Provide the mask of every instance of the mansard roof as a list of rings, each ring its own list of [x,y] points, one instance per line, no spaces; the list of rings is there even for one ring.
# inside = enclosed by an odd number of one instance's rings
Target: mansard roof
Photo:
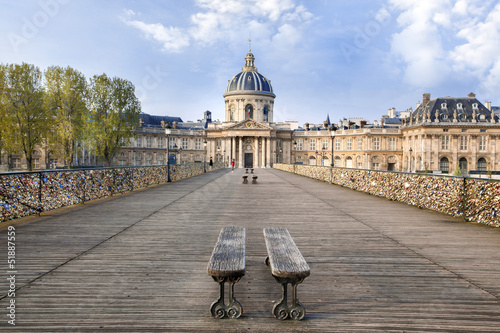
[[[422,123],[475,123],[490,123],[493,115],[496,119],[498,118],[479,101],[474,97],[468,96],[470,97],[444,97],[432,99],[425,104],[423,103],[414,111],[409,122],[409,123],[414,125]]]

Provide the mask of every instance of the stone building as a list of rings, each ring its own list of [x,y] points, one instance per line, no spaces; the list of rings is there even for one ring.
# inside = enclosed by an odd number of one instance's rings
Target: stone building
[[[458,167],[461,171],[462,175],[484,173],[500,170],[500,130],[499,119],[492,109],[490,102],[485,102],[486,106],[479,102],[473,93],[461,98],[449,97],[442,97],[430,100],[430,94],[425,93],[421,103],[409,118],[405,119],[401,129],[403,144],[402,150],[404,163],[403,171],[426,171],[441,172],[446,174],[453,173]]]
[[[472,93],[462,98],[443,97],[431,99],[428,93],[423,95],[423,100],[416,108],[398,112],[393,108],[378,121],[370,123],[360,118],[342,119],[334,124],[330,123],[329,115],[323,124],[304,124],[303,128],[293,121],[273,122],[275,96],[270,80],[256,70],[254,55],[248,50],[242,70],[229,80],[224,95],[224,120],[212,121],[211,111],[206,111],[202,120],[194,122],[185,122],[179,117],[157,116],[141,113],[139,127],[134,136],[119,152],[113,162],[117,166],[162,165],[168,161],[173,164],[213,162],[223,162],[227,167],[234,158],[236,167],[269,168],[275,163],[291,163],[329,166],[333,163],[337,167],[412,172],[428,172],[452,174],[458,166],[464,176],[500,171],[500,109],[487,102],[483,105]],[[35,169],[59,166],[56,159],[47,154],[41,146],[35,156]],[[96,160],[83,146],[74,165],[96,165]],[[15,171],[23,168],[21,156],[10,156]],[[2,165],[6,165],[6,154],[2,156]]]

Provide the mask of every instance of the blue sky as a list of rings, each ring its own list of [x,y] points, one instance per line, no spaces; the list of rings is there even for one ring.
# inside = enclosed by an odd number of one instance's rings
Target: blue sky
[[[201,119],[205,110],[212,111],[214,119],[224,118],[224,94],[228,80],[241,71],[251,38],[251,48],[258,71],[271,80],[275,94],[275,121],[295,120],[301,123],[322,123],[328,113],[332,122],[344,117],[362,117],[368,120],[377,120],[394,106],[399,112],[413,106],[422,99],[422,93],[430,92],[432,97],[452,96],[462,97],[473,91],[481,102],[488,100],[494,105],[500,105],[500,2],[490,0],[307,0],[145,0],[141,1],[49,0],[0,0],[0,63],[32,63],[44,70],[50,65],[70,66],[81,71],[88,77],[102,73],[127,79],[134,83],[144,112],[156,115],[180,116],[184,121]]]

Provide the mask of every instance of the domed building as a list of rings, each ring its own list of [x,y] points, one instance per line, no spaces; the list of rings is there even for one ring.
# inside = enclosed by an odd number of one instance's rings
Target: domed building
[[[211,123],[205,131],[207,138],[207,155],[228,164],[234,159],[235,167],[260,168],[270,167],[274,162],[290,162],[293,129],[291,124],[284,123],[276,124],[273,119],[274,102],[275,96],[270,80],[260,73],[255,66],[255,57],[250,50],[245,57],[245,63],[242,71],[232,77],[229,81],[225,92],[223,96],[225,100],[225,119],[223,123]]]
[[[253,119],[259,122],[273,122],[273,108],[275,96],[271,83],[266,77],[259,73],[254,63],[255,59],[254,55],[249,51],[245,58],[245,65],[240,73],[236,74],[228,83],[224,96],[225,100],[225,117],[226,121],[237,122],[247,119]]]

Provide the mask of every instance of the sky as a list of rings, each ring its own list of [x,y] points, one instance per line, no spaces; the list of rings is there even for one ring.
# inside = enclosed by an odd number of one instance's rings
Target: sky
[[[294,121],[320,124],[329,116],[332,122],[344,118],[362,118],[371,121],[380,119],[392,107],[401,112],[421,102],[423,93],[431,93],[431,98],[448,96],[463,97],[473,91],[481,102],[491,101],[493,105],[500,105],[500,1],[485,0],[169,0],[0,0],[0,63],[31,63],[44,71],[50,66],[70,66],[82,72],[87,78],[104,73],[132,81],[144,112],[154,115],[180,116],[185,122],[201,119],[204,111],[211,110],[213,119],[224,120],[224,94],[228,81],[242,70],[245,56],[251,48],[259,72],[271,81],[276,97],[274,107],[274,121]]]

